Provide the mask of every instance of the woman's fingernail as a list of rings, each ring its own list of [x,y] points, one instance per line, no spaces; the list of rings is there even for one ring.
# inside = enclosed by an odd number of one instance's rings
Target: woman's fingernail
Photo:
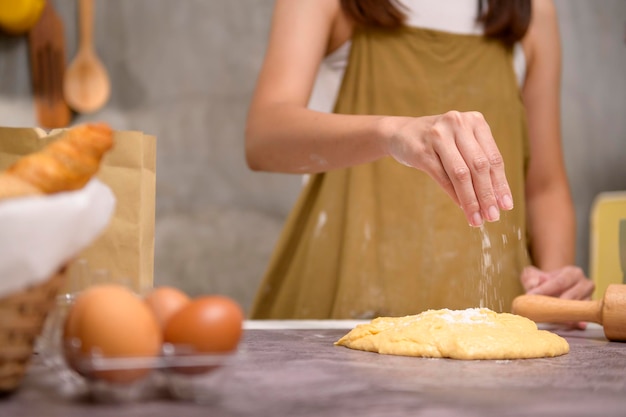
[[[488,209],[488,219],[493,222],[499,220],[500,216],[499,215],[499,211],[497,207],[495,206],[490,206]]]
[[[507,210],[511,210],[513,208],[513,204],[512,197],[508,194],[507,194],[502,197],[502,201],[503,209]]]
[[[483,224],[483,220],[481,215],[479,212],[475,212],[472,216],[471,221],[472,219],[472,224],[470,225],[477,227],[481,226]]]

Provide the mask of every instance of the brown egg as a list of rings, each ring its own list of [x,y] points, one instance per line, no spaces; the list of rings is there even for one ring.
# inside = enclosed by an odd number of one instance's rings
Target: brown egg
[[[160,325],[163,331],[167,322],[171,317],[176,312],[190,301],[190,298],[182,291],[176,288],[168,286],[161,286],[154,289],[145,296],[145,301],[151,309],[156,317]]]
[[[103,284],[88,288],[79,295],[68,313],[64,328],[65,355],[69,365],[83,375],[120,383],[132,382],[144,376],[149,370],[145,366],[134,369],[95,370],[85,371],[78,362],[82,358],[95,352],[105,358],[156,358],[160,354],[162,335],[157,319],[145,302],[126,287],[115,284]],[[80,346],[75,350],[69,347],[72,341],[78,341]]]
[[[165,328],[164,341],[176,345],[189,345],[199,352],[207,353],[228,352],[236,349],[242,334],[242,327],[244,315],[239,305],[233,300],[225,296],[214,295],[197,297],[184,306],[170,318]]]

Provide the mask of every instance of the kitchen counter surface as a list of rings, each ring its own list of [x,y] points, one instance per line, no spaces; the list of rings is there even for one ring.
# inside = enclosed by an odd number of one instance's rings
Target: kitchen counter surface
[[[63,397],[55,375],[35,362],[18,392],[0,402],[0,416],[92,417],[116,415],[161,417],[222,416],[401,416],[626,416],[626,344],[607,342],[599,325],[583,331],[552,328],[570,342],[570,353],[561,357],[529,360],[467,361],[390,356],[352,350],[332,344],[357,323],[339,321],[287,322],[247,322],[239,354],[229,365],[212,374],[205,387],[212,395],[199,397],[200,404],[158,397],[138,403],[106,404]]]

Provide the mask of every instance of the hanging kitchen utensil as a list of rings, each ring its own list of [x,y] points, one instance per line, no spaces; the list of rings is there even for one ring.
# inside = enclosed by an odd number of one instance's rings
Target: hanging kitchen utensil
[[[29,41],[30,59],[36,114],[39,125],[46,128],[58,128],[67,126],[71,118],[71,112],[63,96],[63,80],[65,69],[65,43],[63,23],[54,10],[52,3],[48,0],[45,5],[41,17],[29,33]]]
[[[79,0],[79,14],[80,40],[78,52],[68,67],[65,74],[64,87],[64,96],[71,108],[80,113],[91,113],[97,111],[105,105],[110,95],[110,81],[106,69],[96,54],[93,42],[93,0]]]

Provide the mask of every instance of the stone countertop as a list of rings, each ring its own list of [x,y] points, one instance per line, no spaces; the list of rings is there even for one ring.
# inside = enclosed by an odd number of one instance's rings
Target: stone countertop
[[[22,417],[88,416],[92,417],[116,415],[161,417],[228,416],[417,416],[626,416],[626,344],[609,342],[604,337],[601,326],[593,326],[584,331],[553,328],[555,332],[565,337],[571,345],[570,353],[561,357],[525,360],[467,361],[390,356],[352,350],[332,345],[354,322],[316,322],[275,322],[247,322],[239,354],[235,361],[212,375],[210,384],[211,396],[202,399],[200,404],[161,398],[126,404],[103,404],[65,399],[43,382],[51,378],[50,371],[32,366],[19,392],[0,402],[0,416]]]

